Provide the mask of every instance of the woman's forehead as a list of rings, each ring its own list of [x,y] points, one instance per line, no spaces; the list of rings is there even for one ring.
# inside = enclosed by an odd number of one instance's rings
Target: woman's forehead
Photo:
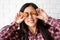
[[[35,7],[29,6],[25,8],[24,12],[36,11],[37,10],[33,8]]]

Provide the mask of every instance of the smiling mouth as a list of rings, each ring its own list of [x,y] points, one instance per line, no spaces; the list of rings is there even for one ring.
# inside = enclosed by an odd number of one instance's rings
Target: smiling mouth
[[[31,20],[33,21],[29,21],[27,22],[33,23],[35,21]]]

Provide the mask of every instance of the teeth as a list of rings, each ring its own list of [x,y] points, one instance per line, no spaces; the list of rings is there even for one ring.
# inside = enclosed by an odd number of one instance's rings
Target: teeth
[[[32,22],[34,21],[30,21],[28,22]]]
[[[32,22],[34,21],[29,21]]]

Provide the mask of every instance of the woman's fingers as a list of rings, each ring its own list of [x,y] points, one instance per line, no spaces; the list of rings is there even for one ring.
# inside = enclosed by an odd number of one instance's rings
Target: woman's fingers
[[[15,21],[18,17],[17,18],[18,14],[18,12],[15,17]]]
[[[39,15],[40,12],[40,8],[36,9],[37,14]]]
[[[36,10],[38,15],[37,18],[38,18],[45,21],[46,18],[47,20],[48,16],[44,10],[39,8],[37,9]]]
[[[17,23],[21,23],[24,19],[25,17],[24,18],[22,14],[24,13],[20,12],[16,14],[15,19]]]
[[[41,18],[42,20],[43,16],[43,13],[40,11],[43,10],[39,8],[37,9],[36,10],[38,15],[37,18]]]

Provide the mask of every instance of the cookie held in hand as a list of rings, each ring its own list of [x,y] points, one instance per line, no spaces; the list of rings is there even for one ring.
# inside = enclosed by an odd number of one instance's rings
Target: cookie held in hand
[[[26,12],[24,12],[23,15],[25,17],[29,14]]]

